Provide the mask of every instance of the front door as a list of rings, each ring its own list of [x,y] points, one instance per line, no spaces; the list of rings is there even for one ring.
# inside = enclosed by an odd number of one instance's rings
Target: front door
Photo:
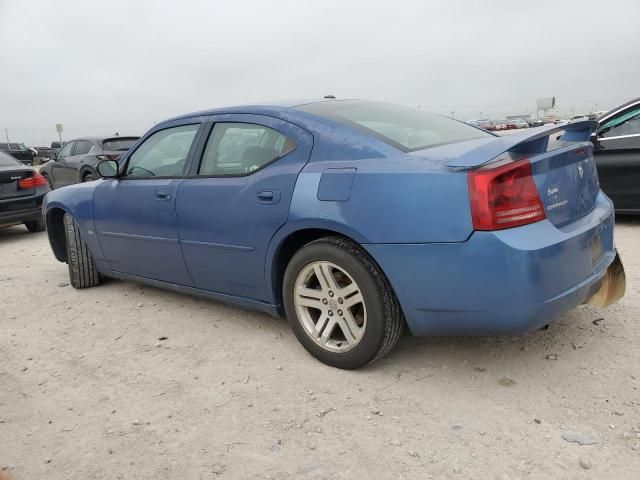
[[[123,159],[122,178],[104,180],[96,187],[93,202],[95,225],[102,249],[111,269],[115,271],[187,286],[194,285],[185,265],[179,241],[176,218],[176,194],[181,183],[201,124],[182,124],[152,132],[133,152]]]
[[[67,160],[72,157],[76,141],[71,141],[64,145],[58,153],[53,164],[51,169],[52,181],[54,188],[60,188],[71,184],[70,180],[69,171]]]
[[[640,106],[636,105],[602,122],[595,138],[595,147],[594,152],[601,188],[613,201],[617,211],[627,211],[640,209]]]
[[[178,189],[177,206],[178,226],[185,259],[196,286],[206,290],[259,300],[267,300],[265,277],[265,259],[268,245],[276,230],[286,222],[294,187],[299,173],[309,159],[312,146],[312,137],[308,132],[284,121],[267,116],[235,114],[213,116],[211,125],[201,140],[196,159],[192,163],[191,177],[182,182]]]

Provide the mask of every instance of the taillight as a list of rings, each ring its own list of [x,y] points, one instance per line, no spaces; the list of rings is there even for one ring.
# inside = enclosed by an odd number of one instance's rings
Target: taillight
[[[467,177],[474,230],[495,230],[509,228],[536,222],[546,218],[543,206],[531,173],[531,165],[528,159],[518,160],[492,168],[470,171]]]
[[[47,184],[46,179],[42,175],[35,171],[34,171],[32,176],[21,179],[17,182],[20,189],[30,189],[34,188],[38,186],[43,186]]]

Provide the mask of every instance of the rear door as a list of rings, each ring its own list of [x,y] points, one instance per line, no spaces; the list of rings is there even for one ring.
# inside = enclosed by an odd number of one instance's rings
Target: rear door
[[[197,287],[212,291],[259,300],[267,300],[265,285],[265,261],[268,244],[277,229],[286,222],[294,187],[299,173],[309,159],[312,146],[312,136],[304,130],[285,121],[260,115],[234,114],[214,116],[202,140],[189,177],[178,187],[177,208],[178,224],[182,247],[189,270]]]
[[[595,155],[601,188],[613,201],[617,211],[640,211],[640,105],[637,104],[602,122],[595,138]]]
[[[184,180],[187,165],[201,128],[201,124],[191,119],[174,123],[171,127],[163,128],[151,133],[133,152],[123,159],[123,175],[117,179],[105,179],[96,186],[93,201],[93,207],[96,230],[106,259],[114,271],[177,284],[189,286],[193,283],[185,265],[179,241],[176,219],[176,196],[178,187]]]

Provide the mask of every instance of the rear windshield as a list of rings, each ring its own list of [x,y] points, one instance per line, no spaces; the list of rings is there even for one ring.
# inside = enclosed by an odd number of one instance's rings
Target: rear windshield
[[[8,155],[1,152],[0,153],[0,167],[8,167],[21,166],[22,164],[20,163],[12,157]]]
[[[357,128],[405,152],[420,150],[431,147],[474,139],[494,136],[489,133],[464,123],[439,115],[411,108],[390,104],[357,100],[346,100],[315,103],[296,107],[300,110],[336,121],[349,126]]]
[[[129,149],[139,138],[122,138],[120,139],[108,139],[103,141],[103,150],[108,151],[125,151]]]

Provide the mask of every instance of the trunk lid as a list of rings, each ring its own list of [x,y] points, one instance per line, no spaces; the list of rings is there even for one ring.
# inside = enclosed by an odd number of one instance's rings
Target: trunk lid
[[[579,219],[588,214],[594,207],[600,190],[597,172],[590,142],[581,142],[559,148],[530,158],[532,174],[548,219],[556,226],[560,227]]]
[[[566,124],[534,129],[528,133],[499,137],[494,141],[484,142],[476,147],[468,150],[458,157],[447,162],[448,167],[458,170],[474,170],[495,162],[527,158],[530,162],[532,175],[547,217],[555,226],[560,227],[586,216],[593,208],[600,189],[590,136],[598,124],[594,121],[577,121]]]
[[[18,183],[21,179],[31,176],[31,172],[26,170],[20,170],[10,171],[0,170],[0,199],[3,200],[14,198],[27,196],[33,194],[33,189],[20,189]]]

